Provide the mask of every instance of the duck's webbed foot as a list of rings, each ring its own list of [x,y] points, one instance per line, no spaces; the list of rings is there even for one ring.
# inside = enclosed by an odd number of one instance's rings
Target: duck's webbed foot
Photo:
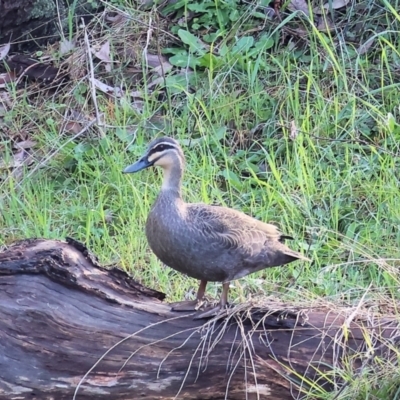
[[[201,279],[200,283],[196,298],[196,300],[188,301],[183,301],[172,303],[170,304],[171,308],[171,311],[195,311],[199,309],[203,303],[203,298],[204,298],[207,281]]]
[[[193,319],[195,320],[205,318],[213,317],[217,315],[222,316],[220,317],[227,315],[228,300],[229,282],[225,282],[224,284],[223,282],[223,288],[220,301],[218,305],[216,306],[209,307],[203,310],[198,311],[195,315]]]

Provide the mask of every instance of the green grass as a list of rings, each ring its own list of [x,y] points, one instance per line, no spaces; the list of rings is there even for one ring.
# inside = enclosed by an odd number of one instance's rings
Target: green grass
[[[77,84],[69,87],[70,92],[45,102],[29,95],[28,91],[15,90],[10,93],[15,103],[5,119],[11,131],[27,129],[38,144],[35,148],[36,163],[19,174],[1,169],[0,198],[0,246],[22,238],[41,237],[60,239],[71,236],[86,243],[104,264],[117,263],[145,285],[165,292],[169,301],[182,299],[190,290],[195,291],[197,282],[163,266],[149,250],[144,233],[145,219],[162,183],[159,171],[149,170],[130,176],[120,173],[124,167],[139,158],[152,137],[163,134],[172,135],[183,142],[187,163],[183,192],[186,200],[221,204],[239,209],[261,220],[278,224],[284,232],[295,237],[290,247],[299,249],[313,259],[312,264],[293,263],[283,268],[265,270],[232,283],[231,300],[242,301],[256,294],[275,295],[290,301],[300,296],[310,299],[320,297],[333,301],[356,305],[368,287],[367,301],[373,301],[378,295],[393,303],[399,300],[400,230],[399,161],[400,147],[399,73],[397,65],[400,59],[400,19],[389,6],[385,11],[393,23],[392,29],[397,35],[378,35],[373,54],[358,56],[351,46],[337,47],[334,38],[308,26],[308,48],[291,51],[277,45],[270,51],[261,51],[253,58],[235,58],[228,52],[221,66],[198,72],[194,86],[167,83],[167,99],[161,103],[156,92],[146,94],[140,110],[132,108],[130,99],[110,100],[98,93],[97,103],[109,127],[102,136],[95,129],[72,141],[72,134],[59,135],[60,116],[69,106],[88,114],[92,110],[88,82],[83,82],[77,95]],[[379,391],[369,378],[361,376],[341,398],[378,399],[400,398],[396,385],[400,371],[394,367]],[[0,148],[3,157],[12,157],[10,140],[3,138]],[[220,284],[210,284],[209,294],[218,296]],[[292,120],[297,128],[297,137],[290,138]],[[162,132],[148,121],[162,120]],[[125,40],[122,34],[113,36],[116,42]],[[140,89],[150,82],[140,81]]]

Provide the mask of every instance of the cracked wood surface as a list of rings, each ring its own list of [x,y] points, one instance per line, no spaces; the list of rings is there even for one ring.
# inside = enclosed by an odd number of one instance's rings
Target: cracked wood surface
[[[190,315],[183,313],[173,313],[164,301],[164,294],[144,287],[117,268],[103,268],[84,246],[70,238],[65,241],[29,239],[11,245],[0,253],[0,399],[72,399],[76,391],[76,400],[91,399],[231,399],[295,399],[305,384],[300,377],[316,382],[327,391],[333,389],[316,371],[329,371],[331,365],[340,365],[341,358],[365,347],[363,330],[370,328],[365,321],[348,321],[349,335],[344,346],[342,327],[350,314],[324,309],[304,309],[276,306],[261,309],[255,308],[215,321],[207,320],[193,321]],[[394,331],[389,322],[381,330],[388,338]],[[356,358],[354,368],[361,365]]]

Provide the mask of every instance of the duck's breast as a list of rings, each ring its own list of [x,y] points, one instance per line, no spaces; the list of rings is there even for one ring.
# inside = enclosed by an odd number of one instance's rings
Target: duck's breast
[[[187,223],[184,213],[178,212],[171,210],[167,213],[160,214],[160,211],[156,206],[149,215],[146,224],[146,236],[150,247],[155,254],[163,263],[172,268],[193,278],[211,281],[225,281],[229,275],[229,270],[233,263],[232,254],[228,251],[223,252],[219,246],[216,246],[212,239],[205,236],[194,227]]]

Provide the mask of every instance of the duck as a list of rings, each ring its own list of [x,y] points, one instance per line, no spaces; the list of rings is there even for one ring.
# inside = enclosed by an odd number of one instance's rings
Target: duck
[[[167,266],[200,282],[195,300],[183,301],[170,304],[172,311],[196,311],[194,319],[208,318],[216,315],[228,306],[228,295],[230,282],[267,268],[285,265],[297,260],[310,261],[307,257],[285,245],[284,240],[293,238],[281,233],[277,226],[263,222],[235,209],[202,203],[188,203],[183,200],[181,188],[185,165],[185,156],[178,141],[170,137],[161,137],[154,140],[149,144],[146,151],[138,161],[124,169],[123,174],[136,173],[150,167],[157,167],[163,169],[163,179],[160,191],[147,217],[145,232],[149,246],[158,259]],[[216,306],[203,308],[207,282],[222,282],[222,291],[219,302]]]

